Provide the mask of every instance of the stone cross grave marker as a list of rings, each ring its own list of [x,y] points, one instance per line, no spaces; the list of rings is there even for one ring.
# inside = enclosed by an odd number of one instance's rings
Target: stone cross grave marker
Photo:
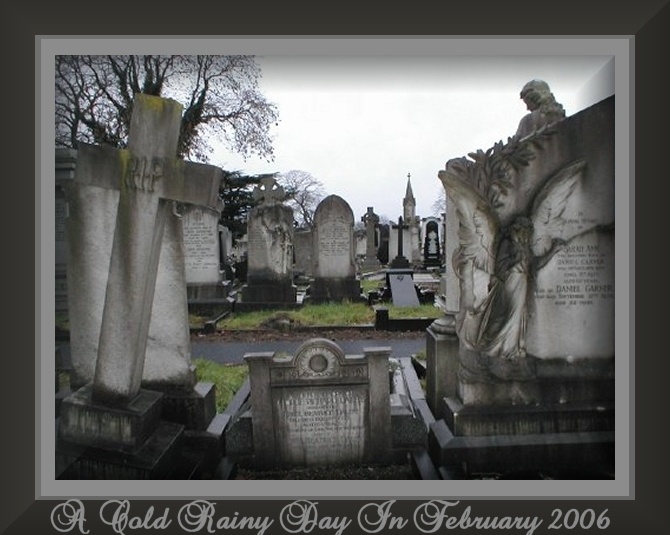
[[[179,135],[182,106],[175,101],[139,94],[135,98],[130,130],[128,149],[121,150],[108,147],[83,145],[79,151],[79,160],[75,179],[78,183],[119,190],[119,199],[102,323],[98,355],[93,384],[93,397],[99,401],[126,403],[133,399],[140,389],[160,252],[165,222],[173,208],[172,200],[216,208],[221,172],[217,167],[187,162],[175,158]]]
[[[409,261],[405,258],[404,254],[403,245],[403,234],[404,230],[409,229],[409,225],[404,223],[402,216],[398,217],[398,222],[397,226],[393,226],[394,229],[397,229],[398,233],[397,244],[397,256],[391,261],[390,267],[394,269],[397,268],[404,268],[409,267]]]
[[[374,213],[373,207],[367,207],[367,212],[361,219],[365,225],[366,235],[366,251],[363,266],[364,270],[371,270],[378,269],[380,265],[377,255],[375,240],[377,226],[380,220],[378,215]]]
[[[260,181],[260,184],[254,188],[252,195],[254,200],[260,200],[264,204],[275,204],[284,200],[286,196],[284,188],[276,182],[275,176],[263,176]]]

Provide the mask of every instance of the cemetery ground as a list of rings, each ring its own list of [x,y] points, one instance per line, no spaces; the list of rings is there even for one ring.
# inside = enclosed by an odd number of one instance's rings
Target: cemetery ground
[[[439,310],[432,305],[404,308],[387,303],[375,307],[362,303],[343,302],[305,305],[294,310],[262,310],[250,312],[221,314],[216,312],[207,314],[191,313],[189,317],[192,345],[192,356],[198,381],[213,383],[216,389],[216,412],[223,413],[248,379],[248,368],[242,357],[245,352],[251,352],[260,347],[273,348],[292,347],[312,338],[324,338],[343,345],[352,344],[359,347],[388,345],[395,348],[397,354],[425,361],[425,332],[421,330],[388,331],[375,329],[375,310],[381,306],[389,311],[390,318],[405,319],[431,319],[439,316]],[[251,467],[237,468],[226,477],[242,480],[257,479],[351,480],[403,480],[420,479],[408,458],[407,461],[372,465],[366,464],[344,467],[314,467],[277,470],[258,470]],[[56,313],[56,333],[57,345],[64,355],[68,354],[69,323],[67,313]],[[60,384],[65,388],[69,385],[67,357],[60,363],[65,369],[59,375]],[[225,351],[232,362],[222,363],[217,361],[224,348],[232,348],[236,350]],[[208,332],[204,326],[212,320],[212,316],[220,318],[214,330]]]
[[[194,313],[189,314],[192,344],[192,357],[200,380],[214,383],[217,388],[217,411],[223,412],[248,375],[247,368],[242,359],[245,349],[252,351],[261,344],[284,345],[294,346],[310,338],[325,338],[339,343],[358,341],[358,345],[383,345],[406,342],[398,349],[412,352],[419,359],[425,359],[423,344],[425,333],[421,330],[388,331],[374,329],[375,309],[362,303],[327,303],[316,305],[307,305],[295,310],[264,310],[242,313],[225,314],[213,331],[207,332],[204,327],[211,318],[223,315],[216,313],[205,315]],[[391,318],[437,318],[440,310],[431,305],[409,308],[402,308],[387,304]],[[56,316],[56,340],[66,358],[62,365],[67,369],[67,360],[69,328],[68,314],[60,311]],[[213,354],[221,354],[221,344],[235,344],[236,351],[223,362]],[[61,375],[61,382],[68,384],[67,374],[65,370]]]
[[[343,345],[347,343],[369,346],[388,345],[397,349],[396,353],[412,358],[419,368],[425,365],[425,330],[386,331],[374,329],[375,308],[361,303],[307,305],[295,310],[266,310],[226,315],[212,332],[205,332],[204,325],[211,317],[197,314],[190,314],[193,361],[199,381],[214,383],[216,390],[216,413],[223,413],[248,379],[248,367],[239,357],[228,363],[221,363],[210,357],[205,358],[203,348],[208,346],[214,351],[234,345],[252,351],[264,344],[280,347],[288,345],[295,346],[311,338],[325,338]],[[236,467],[227,474],[228,479],[247,480],[413,480],[422,478],[410,458],[405,461],[382,464],[359,464],[354,466],[316,467],[264,470],[248,467]],[[390,317],[413,318],[438,317],[439,309],[429,305],[403,309],[389,304],[384,304],[390,311]],[[470,474],[469,479],[553,479],[545,474],[524,472],[507,474],[493,473]],[[57,317],[57,346],[66,347],[68,328],[67,314],[59,313]],[[60,382],[64,387],[68,384],[67,370],[60,373]],[[420,379],[421,386],[425,388],[425,378]]]

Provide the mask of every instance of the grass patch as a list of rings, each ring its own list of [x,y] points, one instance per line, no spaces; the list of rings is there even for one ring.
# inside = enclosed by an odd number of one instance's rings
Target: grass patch
[[[200,329],[204,328],[206,320],[210,319],[203,316],[193,314],[189,314],[188,319],[189,323],[189,327],[193,329]]]
[[[295,318],[300,324],[308,326],[323,325],[356,325],[374,323],[374,312],[367,304],[361,303],[356,303],[346,302],[344,303],[328,303],[316,305],[307,305],[295,311]]]
[[[372,279],[363,279],[360,281],[361,285],[361,290],[363,294],[367,296],[367,293],[370,291],[379,290],[383,285],[384,281],[377,279],[378,280]]]
[[[295,310],[261,311],[255,311],[242,314],[233,314],[221,321],[218,326],[223,329],[248,329],[271,328],[281,321],[288,321],[293,327],[327,326],[343,325],[351,326],[374,323],[374,311],[364,303],[356,303],[347,302],[341,303],[310,304]]]
[[[225,365],[201,358],[197,358],[192,361],[196,367],[196,374],[198,381],[209,382],[214,383],[216,387],[216,404],[217,412],[223,412],[244,382],[248,375],[248,367],[244,364]]]
[[[425,304],[415,307],[399,307],[395,306],[391,303],[385,303],[383,306],[389,310],[389,318],[396,319],[428,318],[438,318],[442,316],[442,311],[437,307],[432,304]]]

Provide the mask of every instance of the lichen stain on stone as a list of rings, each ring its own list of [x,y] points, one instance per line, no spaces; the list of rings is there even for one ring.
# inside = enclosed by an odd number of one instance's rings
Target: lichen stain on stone
[[[139,94],[135,96],[138,103],[141,99],[143,105],[148,109],[157,114],[164,114],[167,110],[177,114],[181,117],[182,111],[182,105],[175,100],[144,94]]]
[[[127,178],[130,171],[130,167],[131,157],[130,151],[126,150],[119,150],[116,152],[117,156],[119,165],[119,186],[121,190],[127,190]]]

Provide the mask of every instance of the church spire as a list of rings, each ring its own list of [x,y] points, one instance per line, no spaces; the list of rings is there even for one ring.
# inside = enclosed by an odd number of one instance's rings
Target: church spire
[[[408,180],[406,190],[405,197],[403,200],[403,216],[405,221],[409,222],[414,220],[416,213],[415,215],[416,202],[412,191],[411,182],[411,176],[409,172],[407,175]]]
[[[409,199],[414,200],[414,197],[411,184],[411,175],[409,172],[407,175],[408,180],[406,189],[405,200]]]

